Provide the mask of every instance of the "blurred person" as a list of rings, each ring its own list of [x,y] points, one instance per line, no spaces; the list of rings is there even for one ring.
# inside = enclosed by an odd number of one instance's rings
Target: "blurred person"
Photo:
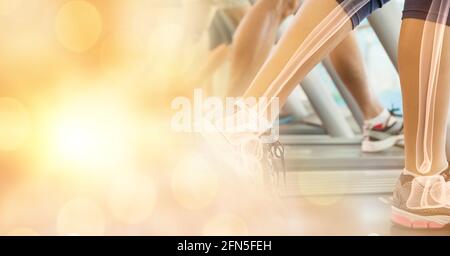
[[[412,228],[441,228],[450,223],[450,212],[448,207],[450,203],[447,199],[449,182],[448,163],[445,152],[445,142],[450,93],[450,20],[448,14],[450,7],[450,0],[405,0],[402,27],[399,46],[399,68],[403,98],[405,137],[405,168],[394,191],[392,219],[395,223]],[[352,0],[306,0],[298,12],[290,28],[283,36],[270,56],[252,81],[249,88],[243,95],[243,99],[266,97],[270,99],[278,98],[282,106],[291,92],[313,67],[339,45],[360,22],[374,11],[382,7],[389,0]],[[244,112],[251,114],[255,106],[244,103],[237,113]],[[383,127],[376,127],[382,131],[390,128],[390,123],[386,122]],[[238,145],[242,142],[229,137],[229,141]]]
[[[268,57],[276,41],[278,28],[283,21],[297,9],[301,1],[295,0],[274,1],[270,0],[258,0],[253,7],[245,6],[229,10],[227,14],[233,17],[234,21],[238,20],[240,15],[243,15],[243,9],[247,9],[246,15],[241,18],[230,45],[215,43],[216,48],[211,51],[207,64],[202,67],[198,77],[206,77],[223,64],[228,57],[230,61],[230,76],[228,96],[238,96],[243,94]],[[394,116],[392,112],[384,108],[370,89],[362,56],[359,50],[355,36],[351,32],[330,54],[330,59],[340,77],[358,103],[365,118],[364,133],[362,144],[362,152],[376,152],[385,150],[402,142],[403,138],[403,129],[402,120]]]

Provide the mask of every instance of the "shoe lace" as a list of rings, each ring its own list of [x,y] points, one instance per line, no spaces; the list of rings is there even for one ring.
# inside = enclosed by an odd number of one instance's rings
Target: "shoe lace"
[[[268,164],[268,174],[272,182],[278,187],[280,183],[280,176],[283,175],[283,182],[285,186],[287,182],[286,173],[287,175],[285,160],[285,149],[277,136],[273,136],[269,134],[265,134],[264,140],[263,138],[254,134],[253,135],[245,134],[239,140],[241,160],[244,165],[245,166],[249,167],[248,171],[259,173],[259,167],[255,169],[252,163],[264,161]],[[275,162],[280,162],[281,170],[276,166]],[[254,146],[247,147],[252,144]],[[265,156],[267,158],[263,160]],[[266,154],[263,152],[267,152]]]
[[[407,207],[413,209],[436,208],[445,207],[450,206],[450,183],[445,175],[434,175],[432,176],[423,176],[415,177],[412,182],[411,187],[411,192],[409,197],[406,203]]]
[[[400,112],[401,109],[392,105],[391,108],[388,109],[389,112],[392,116],[397,117],[403,117],[402,113],[401,115]]]
[[[285,149],[284,147],[278,139],[277,141],[270,143],[267,144],[269,148],[269,153],[268,158],[269,156],[269,161],[272,173],[275,174],[276,180],[277,185],[279,185],[280,175],[280,170],[277,168],[275,168],[274,163],[276,160],[280,160],[281,164],[281,170],[283,177],[283,182],[285,186],[287,182],[286,175],[285,154]]]

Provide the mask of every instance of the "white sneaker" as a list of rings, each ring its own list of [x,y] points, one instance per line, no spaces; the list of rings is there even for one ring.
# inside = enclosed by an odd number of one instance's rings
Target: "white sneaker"
[[[374,125],[366,125],[364,128],[364,135],[362,143],[362,152],[378,152],[386,150],[394,146],[403,146],[404,135],[403,124],[403,120],[394,116],[392,113],[387,120],[383,123],[379,123]]]

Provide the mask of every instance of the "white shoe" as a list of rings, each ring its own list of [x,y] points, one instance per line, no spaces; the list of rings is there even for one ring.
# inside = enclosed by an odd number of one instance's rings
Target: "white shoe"
[[[380,123],[375,125],[368,125],[364,127],[364,135],[362,143],[362,152],[378,152],[386,150],[394,146],[403,146],[404,135],[403,132],[403,120],[392,115],[384,123]]]

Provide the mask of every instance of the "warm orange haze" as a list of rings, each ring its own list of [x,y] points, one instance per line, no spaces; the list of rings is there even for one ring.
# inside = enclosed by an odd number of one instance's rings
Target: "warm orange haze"
[[[450,217],[450,121],[450,0],[0,0],[0,235],[106,236],[111,235],[203,235],[207,236],[284,235],[449,235]],[[181,240],[177,252],[214,251],[214,244]],[[271,248],[271,241],[260,239],[226,244],[232,250],[247,250],[240,248]]]
[[[40,0],[0,0],[0,7],[0,125],[0,234],[83,235],[133,234],[245,234],[251,232],[266,232],[259,226],[269,212],[262,212],[243,197],[237,198],[238,191],[230,189],[230,185],[243,189],[226,170],[214,167],[191,146],[193,134],[176,134],[170,130],[171,102],[175,96],[192,96],[192,84],[187,83],[207,54],[207,45],[195,33],[206,22],[198,17],[210,17],[213,7],[182,1],[132,0],[128,1]],[[265,205],[256,194],[248,194],[254,204]]]

